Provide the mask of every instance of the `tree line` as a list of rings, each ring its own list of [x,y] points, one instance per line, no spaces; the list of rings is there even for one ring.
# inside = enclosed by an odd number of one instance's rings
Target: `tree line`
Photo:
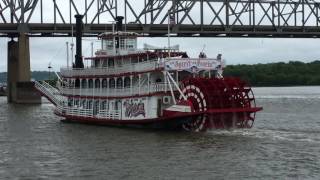
[[[248,81],[252,86],[289,86],[316,85],[320,85],[320,61],[317,60],[312,62],[308,63],[297,61],[291,61],[287,63],[282,62],[274,63],[263,64],[243,65],[228,65],[224,70],[224,77],[239,77],[244,80]]]
[[[289,86],[312,85],[320,85],[320,61],[319,60],[308,63],[297,61],[291,61],[287,63],[282,62],[274,63],[260,64],[246,65],[242,64],[238,65],[228,65],[224,70],[224,77],[238,77],[249,82],[253,86]],[[36,80],[45,80],[49,79],[49,71],[34,71],[31,73],[31,77]],[[7,78],[7,73],[3,71],[0,75],[0,83],[6,82]],[[51,71],[51,79],[55,79],[55,76]]]
[[[52,72],[50,72],[50,75],[48,71],[32,71],[31,73],[31,77],[32,79],[40,81],[49,79],[49,75],[51,78],[52,79],[56,77],[56,75]],[[5,83],[7,80],[7,72],[0,72],[0,83]]]

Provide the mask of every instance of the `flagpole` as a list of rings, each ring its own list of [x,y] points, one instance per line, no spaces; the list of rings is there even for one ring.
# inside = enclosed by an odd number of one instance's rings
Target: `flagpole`
[[[69,42],[66,42],[66,47],[67,61],[67,67],[69,70]]]
[[[168,53],[170,59],[170,8],[168,11]]]

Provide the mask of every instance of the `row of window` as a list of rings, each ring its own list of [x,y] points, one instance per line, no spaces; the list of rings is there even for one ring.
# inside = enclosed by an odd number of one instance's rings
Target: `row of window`
[[[75,81],[75,87],[78,88],[81,86],[81,88],[94,88],[92,87],[99,88],[115,88],[130,87],[130,79],[129,77],[125,77],[124,80],[121,78],[117,78],[116,80],[113,78],[109,79],[109,83],[106,78],[101,80],[99,79],[92,80],[94,79],[81,79],[83,80],[77,79]],[[71,84],[70,81],[69,84]]]
[[[119,43],[120,43],[119,46],[120,49],[135,49],[136,47],[136,39],[127,38],[129,39],[120,38]],[[102,41],[102,45],[103,49],[113,49],[113,40],[111,39],[109,40],[104,40]],[[115,44],[115,47],[117,47],[117,44]],[[117,42],[118,41],[114,42],[117,43]]]
[[[93,106],[95,110],[101,109],[99,110],[119,110],[121,105],[121,101],[117,101],[99,100],[101,101],[97,100],[79,99],[74,99],[70,98],[68,101],[68,106],[74,106],[81,107],[84,109],[93,109]]]

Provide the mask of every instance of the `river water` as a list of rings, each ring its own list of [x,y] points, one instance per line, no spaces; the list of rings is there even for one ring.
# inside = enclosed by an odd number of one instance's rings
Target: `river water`
[[[320,87],[282,87],[280,88],[254,88],[257,104],[264,107],[263,111],[258,114],[253,128],[248,130],[228,130],[211,131],[203,133],[191,133],[120,128],[63,123],[52,112],[53,106],[46,101],[41,105],[8,105],[4,97],[0,97],[0,179],[7,179],[320,179]]]

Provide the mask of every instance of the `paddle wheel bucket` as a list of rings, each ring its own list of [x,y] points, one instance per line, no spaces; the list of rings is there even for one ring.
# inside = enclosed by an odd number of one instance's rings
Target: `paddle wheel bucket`
[[[218,129],[241,128],[250,128],[253,126],[256,112],[262,110],[262,108],[256,106],[254,95],[250,86],[245,82],[237,78],[190,78],[183,81],[181,86],[182,92],[187,98],[188,101],[191,102],[193,111],[200,113],[194,120],[183,125],[183,129],[190,131],[203,131],[209,129]],[[183,99],[182,95],[180,95],[179,100]]]

